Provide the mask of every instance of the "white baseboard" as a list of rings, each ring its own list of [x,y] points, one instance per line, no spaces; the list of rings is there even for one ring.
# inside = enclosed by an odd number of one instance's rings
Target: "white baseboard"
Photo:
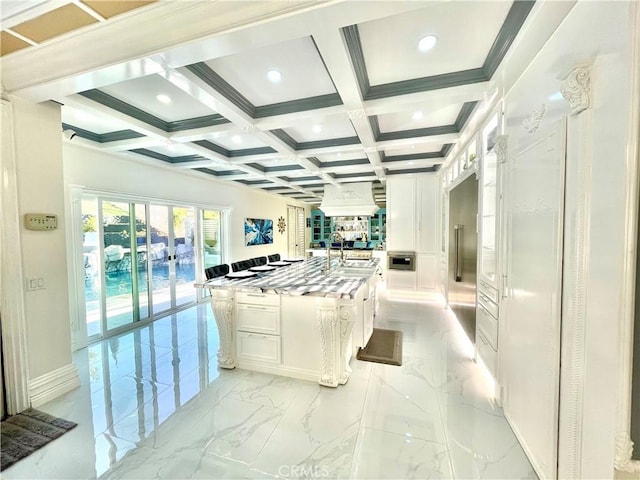
[[[76,366],[71,363],[65,366],[29,381],[29,390],[31,405],[33,407],[39,406],[80,386],[80,381],[78,372]]]
[[[249,370],[295,378],[314,382],[318,382],[320,375],[320,371],[314,371],[281,365],[271,365],[254,363],[249,361],[237,360],[237,368],[245,370]]]

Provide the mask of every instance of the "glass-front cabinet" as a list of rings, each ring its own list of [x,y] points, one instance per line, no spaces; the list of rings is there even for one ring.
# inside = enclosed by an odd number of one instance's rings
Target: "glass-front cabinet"
[[[382,208],[384,209],[379,209],[375,215],[371,217],[369,227],[370,231],[369,240],[375,245],[386,242],[386,209]]]
[[[480,279],[490,283],[493,287],[498,288],[497,281],[497,250],[498,228],[499,176],[497,155],[495,149],[495,141],[498,130],[498,117],[496,114],[489,122],[482,131],[482,139],[483,157],[480,165],[481,197],[480,208],[481,228],[479,256]]]
[[[331,217],[325,216],[321,210],[313,210],[311,214],[312,228],[312,242],[317,242],[324,241],[328,240],[329,235],[331,232]]]

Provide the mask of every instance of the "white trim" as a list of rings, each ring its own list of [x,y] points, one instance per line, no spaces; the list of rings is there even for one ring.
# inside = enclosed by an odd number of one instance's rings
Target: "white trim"
[[[623,264],[623,278],[619,301],[621,310],[619,348],[619,361],[620,369],[618,385],[618,404],[616,434],[615,468],[620,471],[633,472],[640,472],[640,461],[632,459],[633,442],[630,436],[631,416],[635,306],[637,238],[639,207],[639,184],[640,140],[639,136],[640,120],[640,8],[635,1],[630,4],[630,32],[631,36],[630,49],[630,82],[631,88],[626,158],[625,213],[624,255]],[[635,442],[640,442],[638,437]]]
[[[1,103],[2,125],[2,152],[0,156],[0,310],[2,314],[2,343],[4,370],[4,383],[6,391],[7,414],[13,415],[29,407],[28,368],[24,287],[24,278],[22,261],[21,226],[18,200],[17,173],[13,125],[13,112],[11,103],[3,99]]]
[[[241,369],[284,376],[318,383],[320,376],[320,372],[288,366],[280,365],[268,365],[261,363],[255,363],[244,360],[236,362],[236,368]]]
[[[71,338],[72,351],[76,351],[87,346],[86,306],[84,288],[84,266],[79,260],[82,256],[83,249],[82,242],[83,234],[80,220],[82,213],[81,208],[82,190],[72,186],[66,196],[69,200],[67,213],[68,222],[66,232],[68,260],[69,295]]]
[[[74,389],[80,386],[80,380],[77,368],[74,364],[70,364],[52,371],[34,379],[29,382],[29,392],[32,406],[37,407]]]
[[[589,257],[589,218],[591,218],[591,197],[589,187],[591,183],[591,169],[593,161],[592,135],[593,129],[593,109],[587,108],[567,118],[567,168],[566,178],[575,178],[574,189],[568,183],[565,188],[564,260],[562,301],[561,364],[560,399],[558,453],[558,477],[570,479],[582,478],[582,435],[585,374],[585,352],[587,284]],[[580,71],[583,81],[590,82],[591,69],[582,67],[573,71]],[[573,80],[569,79],[562,83],[561,90],[564,91],[573,85]],[[580,105],[590,104],[590,99],[580,98]]]
[[[232,205],[213,205],[160,197],[148,196],[140,194],[132,194],[109,190],[96,189],[76,184],[70,184],[68,187],[75,190],[80,190],[83,195],[107,196],[111,199],[116,199],[128,202],[147,202],[159,205],[186,207],[195,207],[209,210],[232,211]]]

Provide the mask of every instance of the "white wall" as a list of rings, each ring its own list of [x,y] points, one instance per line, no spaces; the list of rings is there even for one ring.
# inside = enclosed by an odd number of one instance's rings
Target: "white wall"
[[[23,259],[23,270],[25,279],[44,278],[46,289],[25,292],[25,308],[29,370],[29,379],[31,380],[71,364],[71,352],[65,231],[67,223],[65,218],[60,106],[53,103],[34,104],[17,98],[10,98],[13,105],[17,170],[19,210],[21,217],[26,213],[45,213],[58,215],[58,229],[53,231],[32,231],[22,228],[20,241],[22,245]]]
[[[92,189],[170,200],[180,203],[189,203],[222,207],[231,207],[230,222],[230,257],[225,260],[231,262],[274,253],[280,253],[285,256],[287,252],[287,231],[281,235],[277,229],[277,221],[280,216],[287,218],[287,204],[306,207],[305,217],[310,217],[310,207],[306,204],[231,183],[217,180],[205,174],[165,166],[159,161],[147,160],[140,156],[126,158],[75,144],[70,141],[64,143],[64,176],[66,186],[76,185]],[[274,223],[274,244],[246,247],[244,241],[244,218],[261,218],[272,219]],[[307,228],[305,244],[309,242],[309,232]]]

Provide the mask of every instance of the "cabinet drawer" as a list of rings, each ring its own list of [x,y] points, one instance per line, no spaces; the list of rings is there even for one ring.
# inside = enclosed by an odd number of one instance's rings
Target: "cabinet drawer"
[[[236,310],[236,329],[244,331],[271,334],[276,335],[280,335],[279,307],[274,307],[261,305],[245,304],[238,304]]]
[[[253,361],[274,363],[281,364],[281,347],[280,336],[237,331],[237,354],[239,359],[244,359]]]
[[[480,303],[478,303],[477,312],[477,326],[479,330],[481,330],[484,336],[495,350],[498,351],[498,320]]]
[[[484,281],[480,280],[478,283],[478,294],[480,298],[483,295],[495,304],[499,304],[499,298],[498,291],[496,288]]]
[[[280,296],[276,294],[257,293],[247,292],[236,292],[236,303],[259,305],[278,306],[280,305]]]
[[[478,290],[478,307],[482,306],[485,309],[492,315],[497,318],[499,317],[499,310],[498,305],[494,302],[486,295],[482,292]]]
[[[481,331],[478,331],[477,340],[477,350],[478,354],[487,368],[495,380],[497,377],[497,353],[492,347]]]

